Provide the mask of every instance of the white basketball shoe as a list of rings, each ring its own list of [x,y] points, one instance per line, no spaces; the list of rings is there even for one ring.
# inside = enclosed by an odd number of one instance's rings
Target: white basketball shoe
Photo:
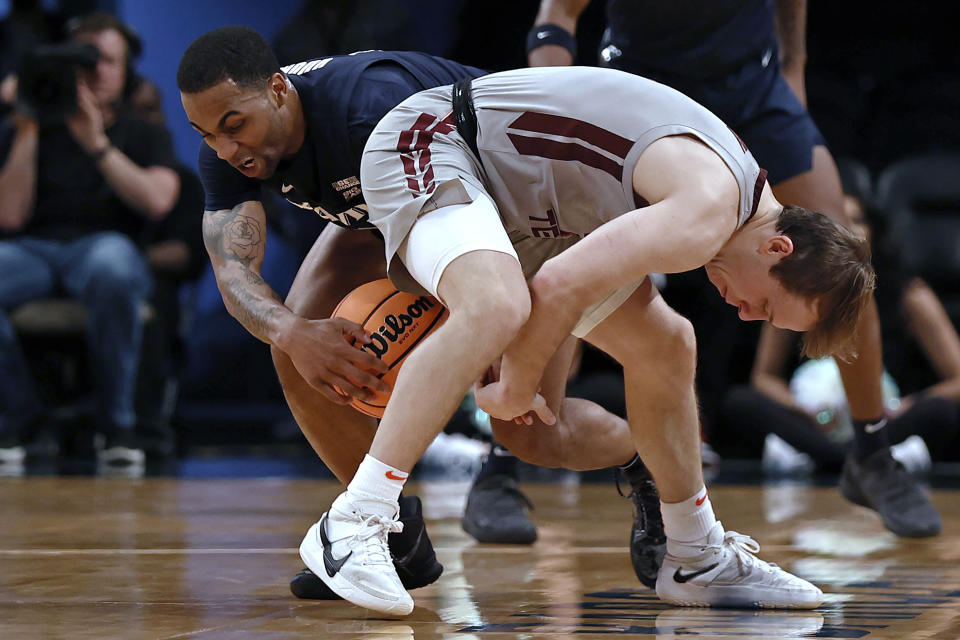
[[[785,571],[774,564],[761,560],[754,555],[759,551],[759,545],[750,537],[732,531],[724,532],[721,522],[717,522],[709,534],[706,543],[699,547],[699,553],[691,558],[679,557],[667,552],[658,575],[656,590],[662,600],[680,606],[811,609],[819,605],[823,598],[822,591],[812,584]]]
[[[398,519],[399,503],[383,501],[372,496],[359,497],[344,491],[334,502],[330,509],[308,531],[300,547],[300,555],[307,566],[336,593],[344,599],[356,605],[384,613],[404,615],[409,614],[414,608],[413,600],[404,588],[396,572],[388,546],[388,533],[402,531],[403,525]]]

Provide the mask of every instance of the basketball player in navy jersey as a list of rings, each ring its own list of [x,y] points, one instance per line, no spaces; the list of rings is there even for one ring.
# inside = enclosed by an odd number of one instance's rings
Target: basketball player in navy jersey
[[[707,2],[670,2],[666,0],[607,0],[607,27],[601,44],[600,64],[654,79],[681,91],[714,112],[741,136],[768,174],[777,199],[823,212],[850,225],[844,216],[842,190],[838,171],[824,140],[806,108],[805,71],[806,0],[714,0]],[[874,303],[864,315],[858,331],[858,358],[850,362],[838,362],[855,426],[853,448],[846,460],[840,485],[844,497],[879,512],[887,529],[903,537],[937,536],[942,526],[939,515],[913,477],[891,458],[882,403],[879,317]],[[576,22],[591,0],[542,0],[535,24],[528,36],[528,60],[531,66],[570,65],[576,57]],[[718,299],[719,310],[714,309],[698,330],[710,331],[725,310]],[[762,331],[777,334],[768,339],[790,342],[789,333],[766,324]],[[712,367],[723,373],[724,363],[711,363]]]
[[[480,70],[419,53],[366,52],[350,56],[335,56],[292,65],[282,72],[267,42],[251,28],[226,27],[199,37],[184,55],[177,77],[187,115],[205,141],[199,156],[199,172],[205,191],[204,238],[226,307],[251,334],[271,345],[272,356],[289,405],[309,442],[340,481],[349,482],[373,438],[377,423],[346,405],[352,397],[369,398],[373,392],[389,389],[375,374],[386,371],[381,361],[349,344],[344,336],[370,341],[358,324],[329,317],[337,302],[354,287],[385,276],[382,243],[371,231],[358,179],[360,156],[369,131],[388,110],[418,90],[484,74]],[[285,301],[260,277],[267,229],[261,194],[265,188],[277,192],[294,204],[329,221],[302,264]],[[435,581],[442,571],[425,531],[419,499],[409,495],[400,502],[404,532],[392,535],[390,544],[398,570],[408,588],[418,588]],[[291,589],[298,597],[338,598],[307,569],[293,579]],[[337,394],[331,386],[338,385],[346,395]]]

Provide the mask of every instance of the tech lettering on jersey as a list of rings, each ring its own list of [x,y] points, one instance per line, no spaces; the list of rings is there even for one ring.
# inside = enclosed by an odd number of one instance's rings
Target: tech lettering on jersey
[[[580,235],[575,233],[566,231],[560,228],[556,215],[553,209],[547,209],[545,217],[539,218],[532,216],[528,216],[528,219],[531,223],[531,232],[534,237],[543,238],[559,238]],[[547,226],[533,226],[535,223],[546,223]]]

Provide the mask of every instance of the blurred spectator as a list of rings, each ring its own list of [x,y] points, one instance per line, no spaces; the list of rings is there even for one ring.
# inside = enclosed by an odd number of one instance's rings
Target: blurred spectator
[[[87,307],[88,346],[98,401],[98,429],[103,441],[98,454],[103,463],[125,465],[142,463],[144,454],[135,440],[134,390],[144,323],[141,310],[153,283],[147,258],[126,233],[135,221],[161,222],[173,208],[181,188],[168,135],[164,130],[124,111],[121,102],[130,77],[131,31],[109,14],[93,14],[71,25],[72,41],[93,45],[98,55],[93,68],[77,68],[76,107],[72,115],[56,119],[42,112],[43,103],[27,103],[21,83],[17,107],[0,129],[0,193],[0,227],[7,235],[0,243],[0,265],[9,276],[0,281],[0,433],[0,448],[8,458],[22,456],[22,436],[43,417],[43,409],[7,314],[25,302],[60,295],[79,300]]]
[[[924,281],[906,271],[900,261],[896,239],[887,234],[883,215],[872,213],[868,224],[866,203],[870,202],[870,176],[858,162],[848,160],[840,162],[845,192],[844,204],[848,215],[862,233],[871,239],[878,278],[876,297],[880,309],[886,370],[884,392],[891,443],[902,443],[914,435],[921,436],[934,459],[955,459],[958,454],[958,407],[960,403],[960,338],[935,294]],[[812,361],[796,366],[795,334],[764,335],[758,349],[752,377],[753,386],[733,389],[724,402],[721,423],[723,444],[727,455],[753,457],[763,454],[766,467],[781,471],[815,467],[833,472],[840,469],[852,434],[849,412],[838,372],[832,362]],[[909,464],[926,455],[913,439],[912,445],[892,447],[894,455]],[[926,371],[921,372],[910,351],[923,351]],[[917,387],[917,380],[927,380],[927,386]],[[767,436],[774,433],[780,441]]]

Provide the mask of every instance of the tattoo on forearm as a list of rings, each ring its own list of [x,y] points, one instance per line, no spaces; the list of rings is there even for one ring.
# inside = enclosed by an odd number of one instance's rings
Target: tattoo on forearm
[[[267,342],[267,338],[270,320],[274,314],[278,312],[278,308],[250,289],[249,280],[243,281],[232,279],[224,283],[222,292],[225,300],[233,314],[242,325],[255,336]],[[268,294],[270,299],[280,302],[279,296],[271,289],[267,288],[263,293]],[[266,286],[261,278],[260,282]]]
[[[246,267],[243,271],[246,282],[253,285],[265,285],[266,283],[260,275],[253,271],[247,268]]]
[[[264,234],[260,223],[255,218],[239,213],[243,205],[239,205],[226,214],[217,213],[205,215],[203,227],[204,242],[208,250],[228,260],[235,260],[247,266],[262,256],[264,249]]]
[[[203,216],[203,242],[212,256],[221,259],[213,261],[215,265],[222,260],[240,270],[242,277],[233,270],[218,270],[218,279],[225,304],[235,318],[252,334],[266,342],[271,318],[280,310],[276,303],[282,304],[282,299],[264,280],[256,270],[263,257],[265,241],[262,225],[255,217],[241,213],[242,204],[229,211],[208,212]]]

